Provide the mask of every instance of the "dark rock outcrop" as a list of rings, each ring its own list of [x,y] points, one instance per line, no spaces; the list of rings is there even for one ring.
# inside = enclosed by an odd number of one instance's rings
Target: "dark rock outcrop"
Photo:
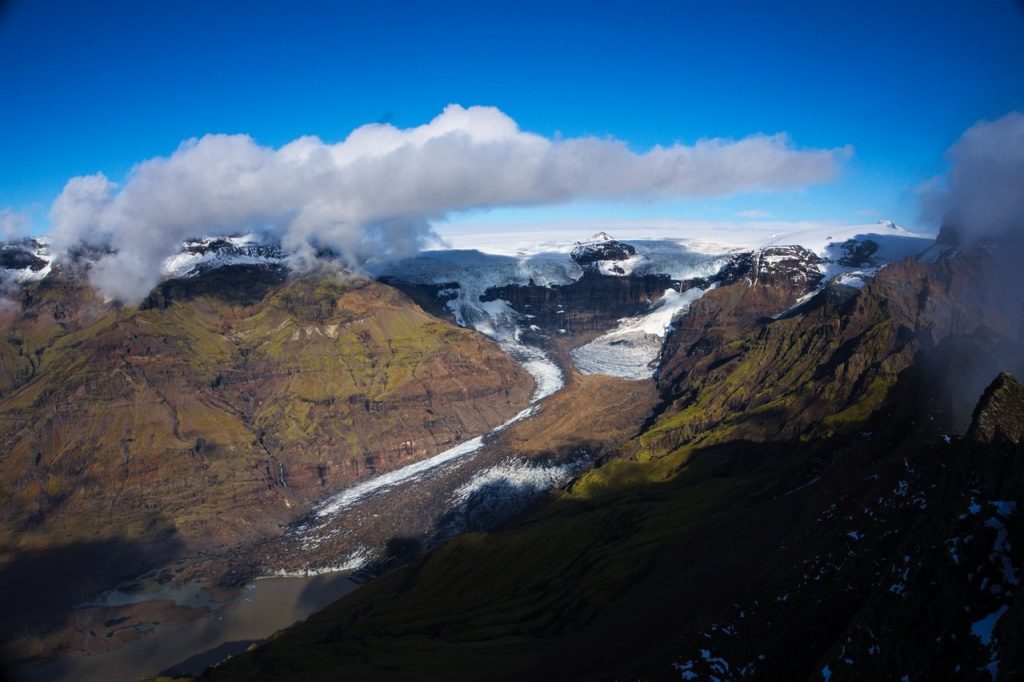
[[[842,245],[844,255],[839,261],[840,264],[849,267],[861,267],[872,264],[872,256],[878,251],[879,247],[878,243],[869,239],[858,240],[854,239],[850,239]]]
[[[1024,436],[1024,388],[1013,376],[1003,371],[987,388],[978,403],[973,415],[972,422],[967,434],[968,440],[989,444],[1009,443],[1019,444]]]
[[[513,309],[521,315],[524,326],[535,325],[550,334],[562,329],[567,333],[601,332],[613,327],[620,318],[638,315],[648,310],[652,302],[661,296],[666,289],[678,287],[679,283],[666,276],[653,275],[620,277],[603,275],[595,272],[585,272],[581,279],[566,285],[545,287],[531,284],[525,286],[513,285],[488,289],[481,298],[485,301],[500,299],[508,301]]]
[[[140,303],[140,309],[167,308],[175,301],[186,301],[201,296],[212,296],[228,302],[244,305],[251,305],[263,299],[271,289],[284,283],[287,278],[287,269],[279,265],[230,265],[230,266],[206,269],[191,277],[170,279],[162,282]]]

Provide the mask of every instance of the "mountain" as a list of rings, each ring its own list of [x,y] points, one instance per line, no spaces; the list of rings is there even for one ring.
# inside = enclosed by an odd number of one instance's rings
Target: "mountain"
[[[489,339],[430,316],[400,292],[369,279],[329,270],[290,277],[277,265],[235,265],[194,270],[189,277],[165,280],[138,309],[103,302],[73,269],[59,265],[49,276],[23,285],[13,304],[0,309],[0,469],[3,596],[9,607],[1,625],[8,636],[47,628],[73,605],[176,558],[223,552],[274,534],[306,512],[313,501],[354,482],[430,456],[489,429],[525,407],[533,391],[534,379]]]
[[[136,309],[100,301],[87,285],[89,254],[52,265],[50,274],[22,285],[2,316],[0,414],[7,550],[1,570],[19,657],[93,654],[145,636],[146,606],[82,610],[60,623],[69,606],[153,570],[159,584],[204,586],[226,596],[254,577],[360,567],[361,589],[268,642],[206,673],[215,679],[441,677],[702,679],[882,676],[906,668],[935,677],[1020,668],[1017,598],[1020,418],[1024,303],[1015,284],[1019,243],[942,245],[884,224],[876,230],[784,235],[741,245],[692,240],[617,240],[606,234],[504,254],[470,250],[434,251],[376,267],[368,280],[330,264],[313,273],[295,273],[281,248],[252,236],[191,240],[165,266],[165,278]],[[180,606],[164,608],[163,622],[203,616]],[[68,562],[90,569],[69,580]]]
[[[46,242],[38,239],[27,238],[14,242],[0,245],[0,283],[18,283],[43,279],[50,272],[51,256]]]
[[[587,241],[575,243],[570,255],[573,260],[587,271],[605,272],[622,275],[626,272],[618,262],[628,260],[636,255],[636,249],[631,245],[616,240],[604,232],[600,232]]]
[[[709,286],[668,329],[655,376],[662,401],[640,433],[562,491],[503,530],[462,535],[364,587],[267,643],[206,673],[213,680],[424,677],[514,679],[728,679],[1003,678],[1024,671],[1019,580],[1022,565],[1021,387],[1004,369],[1021,376],[1022,298],[1012,283],[1020,248],[1012,242],[997,250],[980,244],[938,258],[899,261],[845,284],[843,274],[814,278],[798,250],[738,255],[716,287]]]
[[[252,234],[221,238],[199,238],[187,240],[183,246],[182,252],[168,260],[164,265],[164,270],[167,275],[180,278],[211,271],[225,266],[236,265],[281,265],[285,259],[285,254],[280,245],[267,238]]]

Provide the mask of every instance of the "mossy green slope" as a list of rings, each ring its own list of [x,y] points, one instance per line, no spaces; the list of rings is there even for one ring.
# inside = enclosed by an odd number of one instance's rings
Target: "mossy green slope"
[[[782,309],[776,296],[741,283],[713,292],[697,303],[666,347],[659,382],[666,404],[657,419],[616,458],[585,474],[571,487],[505,533],[462,536],[399,571],[371,583],[266,644],[207,673],[211,679],[508,679],[610,678],[672,652],[675,634],[695,617],[722,610],[779,552],[789,538],[821,509],[814,482],[837,460],[876,457],[874,449],[891,447],[888,432],[911,427],[891,421],[906,394],[893,393],[924,353],[950,335],[969,333],[984,324],[993,344],[1015,338],[1018,330],[1006,325],[997,305],[977,305],[977,291],[985,286],[970,260],[957,263],[904,263],[888,268],[863,290],[831,289],[798,314],[774,320],[765,317]]]
[[[497,424],[527,404],[533,380],[489,340],[430,317],[399,292],[371,281],[324,273],[291,280],[270,288],[262,299],[242,302],[206,293],[141,310],[104,305],[79,286],[77,300],[61,299],[62,290],[47,282],[27,291],[24,308],[6,316],[0,362],[5,389],[0,395],[0,497],[3,501],[1,538],[10,548],[112,536],[148,541],[173,532],[186,542],[217,548],[271,534],[312,500],[359,477],[414,461]],[[55,302],[77,309],[62,318],[51,313]]]

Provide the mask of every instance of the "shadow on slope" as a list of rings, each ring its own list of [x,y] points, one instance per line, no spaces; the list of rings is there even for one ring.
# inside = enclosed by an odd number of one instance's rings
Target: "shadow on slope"
[[[697,613],[724,606],[798,521],[807,497],[789,482],[804,480],[813,451],[793,456],[792,444],[740,442],[701,450],[677,476],[571,495],[543,505],[506,533],[463,535],[396,572],[371,583],[262,648],[211,673],[213,679],[247,679],[291,673],[299,677],[347,673],[359,678],[473,677],[486,670],[488,677],[600,675],[621,662],[623,656],[645,658],[664,646],[673,633]]]
[[[1,655],[11,660],[25,659],[27,652],[8,648],[12,641],[57,630],[67,622],[75,607],[105,591],[113,588],[179,556],[183,546],[170,529],[166,539],[146,543],[120,538],[78,542],[39,549],[4,550],[5,557],[0,567],[0,602],[5,606],[0,612],[0,640],[8,643]]]
[[[928,583],[933,558],[917,546],[940,536],[958,517],[972,489],[998,500],[1017,500],[1021,490],[1019,461],[1002,453],[959,456],[929,417],[924,393],[931,390],[926,372],[904,371],[884,404],[852,435],[770,442],[730,441],[645,463],[615,461],[582,477],[570,493],[541,506],[504,533],[465,535],[364,587],[262,647],[209,673],[212,679],[324,679],[344,673],[360,679],[408,679],[440,676],[450,679],[533,679],[677,678],[672,661],[703,642],[718,620],[742,599],[787,601],[791,591],[797,606],[784,612],[789,629],[773,630],[775,620],[760,621],[768,630],[743,643],[747,653],[761,641],[771,644],[774,667],[766,679],[797,679],[817,672],[847,638],[858,637],[857,620],[887,614],[881,622],[902,624],[887,633],[889,671],[898,659],[929,661],[933,633],[911,625],[914,611],[940,599],[942,581]],[[846,568],[848,579],[819,594],[801,578],[809,561],[868,530],[828,511],[847,498],[851,514],[877,497],[892,497],[900,502],[879,510],[878,541],[855,546],[860,553]],[[891,592],[870,569],[898,563],[905,554],[926,568],[914,584],[911,607],[878,602]],[[967,643],[957,650],[966,662],[985,654],[973,646],[963,607],[988,608],[987,597],[956,589],[951,604],[935,611],[936,627],[963,629]],[[925,504],[911,490],[928,494]],[[910,481],[908,470],[922,472]]]
[[[287,270],[284,266],[272,265],[234,265],[213,269],[193,277],[167,280],[158,285],[138,307],[143,310],[155,308],[168,308],[172,302],[189,300],[202,296],[210,296],[228,303],[242,305],[251,305],[259,302],[275,287],[283,283],[287,278]]]

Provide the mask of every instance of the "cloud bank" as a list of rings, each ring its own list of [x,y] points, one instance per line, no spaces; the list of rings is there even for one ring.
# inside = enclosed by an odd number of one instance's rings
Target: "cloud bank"
[[[245,135],[210,135],[186,141],[172,154],[138,163],[120,187],[101,174],[72,178],[51,207],[52,241],[58,254],[81,244],[114,247],[118,252],[102,258],[91,271],[92,283],[105,294],[128,303],[139,302],[159,280],[162,260],[177,252],[183,239],[194,236],[268,230],[291,253],[294,267],[310,266],[318,246],[333,249],[351,266],[409,255],[431,234],[430,223],[467,209],[552,204],[581,199],[613,200],[711,196],[799,187],[834,178],[851,149],[795,149],[786,135],[755,135],[734,141],[710,138],[691,145],[674,144],[637,153],[616,139],[588,137],[553,139],[520,130],[515,121],[496,108],[450,105],[430,123],[405,130],[381,123],[359,127],[343,141],[331,145],[315,137],[301,137],[278,149],[261,146]]]
[[[989,235],[998,235],[1013,230],[1024,230],[1024,113],[1012,112],[995,121],[981,121],[970,127],[945,154],[951,166],[946,178],[932,181],[923,190],[923,213],[926,220],[955,230],[968,239]]]

